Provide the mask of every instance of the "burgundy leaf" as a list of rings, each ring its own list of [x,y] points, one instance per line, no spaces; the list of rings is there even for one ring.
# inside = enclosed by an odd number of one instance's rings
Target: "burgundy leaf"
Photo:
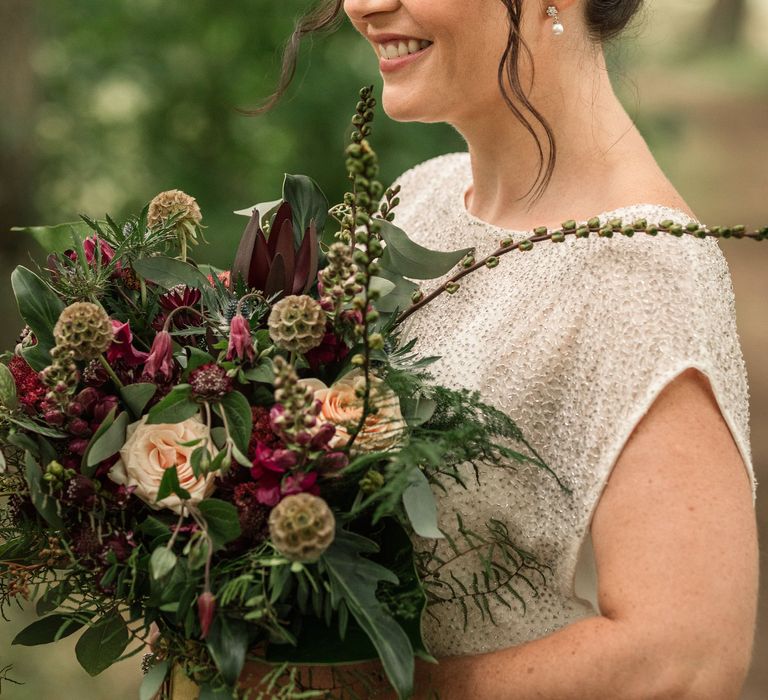
[[[252,262],[252,257],[259,230],[259,212],[255,208],[243,234],[236,254],[232,265],[230,283],[233,286],[239,277],[247,281],[249,277],[249,272]]]
[[[288,221],[291,225],[290,235],[292,239],[292,210],[289,202],[284,202],[278,209],[275,215],[270,229],[269,244],[270,259],[274,258],[278,251],[279,239],[282,234],[282,229],[284,222]]]
[[[306,274],[306,282],[303,291],[304,295],[309,292],[317,277],[319,261],[318,257],[319,243],[314,218],[312,218],[302,243],[302,249],[308,240],[309,256],[309,261],[308,270]]]
[[[274,257],[282,256],[285,268],[284,273],[284,288],[287,294],[291,292],[294,275],[296,250],[293,238],[293,228],[290,220],[285,220],[280,231],[279,230],[276,252]]]
[[[285,292],[286,281],[285,272],[285,264],[282,256],[278,253],[272,261],[268,276],[263,290],[268,297],[279,292],[282,297]]]
[[[266,283],[270,269],[270,254],[269,254],[266,240],[262,231],[259,231],[255,242],[255,246],[251,260],[249,274],[247,280],[249,287],[264,291],[266,290]]]

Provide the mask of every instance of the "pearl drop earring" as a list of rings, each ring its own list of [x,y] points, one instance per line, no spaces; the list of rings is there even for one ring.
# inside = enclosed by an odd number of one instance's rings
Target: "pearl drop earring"
[[[547,7],[546,14],[553,19],[552,30],[553,34],[557,36],[563,34],[564,28],[561,22],[560,22],[557,8],[553,5]]]

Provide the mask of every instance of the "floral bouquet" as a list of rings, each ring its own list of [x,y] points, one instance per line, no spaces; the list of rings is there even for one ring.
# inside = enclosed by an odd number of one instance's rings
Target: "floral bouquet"
[[[446,540],[458,555],[459,546],[438,528],[433,486],[458,475],[461,464],[530,462],[553,475],[510,418],[471,393],[434,385],[427,370],[434,358],[418,356],[417,340],[401,341],[400,323],[440,294],[457,292],[462,277],[482,267],[496,267],[502,254],[530,249],[537,241],[638,232],[766,238],[768,230],[682,228],[670,222],[566,222],[560,231],[537,230],[526,241],[503,240],[494,255],[476,261],[471,249],[443,252],[424,250],[393,224],[399,188],[383,190],[369,139],[376,102],[369,87],[361,90],[345,160],[352,190],[332,209],[316,182],[305,176],[285,175],[281,198],[243,210],[249,220],[230,270],[217,270],[193,260],[189,252],[204,239],[201,213],[194,199],[179,191],[162,192],[137,216],[121,224],[82,217],[64,243],[56,235],[62,227],[32,229],[52,250],[44,270],[15,269],[12,285],[26,328],[0,365],[0,610],[15,600],[35,600],[39,619],[19,633],[13,643],[38,646],[80,632],[75,653],[90,675],[142,651],[154,631],[140,697],[168,697],[170,679],[186,677],[200,688],[200,697],[320,697],[294,673],[301,664],[343,665],[378,659],[400,699],[413,695],[414,656],[435,662],[421,635],[421,621],[431,604],[457,597],[453,584],[428,575],[437,555],[414,551],[411,535]],[[493,596],[515,596],[515,572],[546,570],[531,554],[514,545],[501,522],[492,545],[503,557],[486,556],[468,531],[467,542],[495,582]],[[242,686],[246,660],[270,664],[257,689]],[[457,265],[459,270],[427,296],[411,281],[444,277]],[[490,589],[475,580],[471,597],[481,609]]]

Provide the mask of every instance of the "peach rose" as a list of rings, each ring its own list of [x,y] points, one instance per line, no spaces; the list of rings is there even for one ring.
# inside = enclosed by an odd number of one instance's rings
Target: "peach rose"
[[[120,458],[110,470],[108,476],[113,482],[137,487],[134,493],[156,511],[166,507],[181,514],[182,500],[174,493],[156,503],[156,498],[165,469],[176,466],[180,486],[188,491],[191,497],[189,502],[196,503],[209,496],[215,487],[215,473],[195,478],[190,462],[191,453],[200,445],[186,447],[179,444],[202,438],[210,438],[209,430],[198,415],[177,424],[147,424],[145,416],[127,427],[126,441],[120,451]]]
[[[326,422],[333,424],[336,428],[336,433],[328,444],[334,449],[342,449],[350,439],[350,433],[359,422],[362,412],[363,401],[356,396],[355,390],[365,385],[364,372],[360,369],[355,369],[342,377],[329,388],[318,379],[303,379],[298,382],[313,388],[315,398],[321,402],[322,407],[318,419],[318,426]],[[357,454],[366,452],[383,451],[394,448],[403,442],[407,427],[401,412],[399,397],[379,378],[371,374],[371,401],[379,410],[378,414],[368,416],[365,425],[353,444],[352,452]]]

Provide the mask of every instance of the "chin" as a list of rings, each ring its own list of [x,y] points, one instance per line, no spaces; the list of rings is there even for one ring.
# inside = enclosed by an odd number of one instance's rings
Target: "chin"
[[[381,103],[383,110],[388,117],[394,121],[403,122],[412,122],[435,123],[444,121],[444,114],[434,101],[435,92],[433,88],[427,93],[418,90],[414,91],[406,88],[389,86],[385,83],[383,89]]]

